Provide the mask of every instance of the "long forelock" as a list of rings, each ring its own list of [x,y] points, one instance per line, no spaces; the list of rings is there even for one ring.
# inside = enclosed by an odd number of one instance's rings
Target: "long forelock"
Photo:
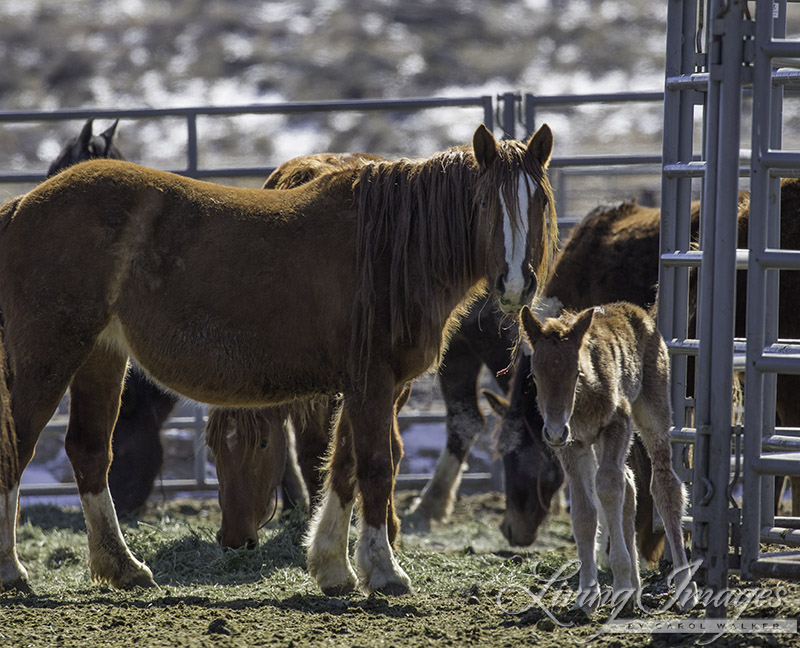
[[[520,180],[524,180],[529,198],[533,198],[537,193],[544,201],[544,208],[539,222],[534,224],[535,230],[530,232],[533,246],[533,270],[537,278],[537,293],[543,288],[551,266],[558,252],[559,238],[554,194],[546,172],[546,167],[539,164],[529,155],[525,155],[525,145],[514,140],[501,141],[497,151],[500,159],[488,168],[479,180],[479,185],[476,194],[485,194],[488,199],[495,199],[493,192],[481,191],[483,187],[499,187],[503,202],[508,210],[514,237],[519,237],[527,223],[526,206],[520,205],[518,188]]]

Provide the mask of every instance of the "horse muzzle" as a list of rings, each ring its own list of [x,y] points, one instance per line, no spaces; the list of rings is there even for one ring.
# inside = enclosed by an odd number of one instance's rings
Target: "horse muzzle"
[[[565,446],[569,438],[570,433],[570,429],[568,424],[558,427],[549,427],[546,423],[543,429],[544,440],[553,448],[559,448]]]
[[[536,292],[537,284],[535,275],[531,274],[524,280],[520,277],[515,277],[509,278],[507,273],[498,277],[495,283],[495,291],[499,305],[506,314],[513,315],[517,315],[524,305],[529,305]]]

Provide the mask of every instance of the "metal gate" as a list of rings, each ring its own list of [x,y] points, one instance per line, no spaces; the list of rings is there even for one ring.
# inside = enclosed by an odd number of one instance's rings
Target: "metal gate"
[[[660,326],[673,357],[673,436],[677,468],[693,482],[691,502],[692,560],[698,561],[700,581],[715,592],[727,590],[729,570],[739,569],[745,578],[800,576],[800,552],[762,554],[760,542],[800,546],[800,518],[775,518],[773,475],[800,475],[800,428],[783,428],[775,435],[776,374],[800,372],[800,346],[794,341],[778,340],[778,298],[779,270],[800,270],[800,251],[780,250],[780,178],[800,167],[800,154],[781,151],[781,123],[783,88],[800,82],[797,70],[775,68],[776,58],[800,59],[800,42],[785,40],[786,0],[758,0],[754,17],[745,2],[734,0],[670,1],[668,19],[664,122],[661,252],[659,308]],[[737,249],[737,220],[739,177],[750,175],[749,241],[747,249]],[[736,269],[748,270],[746,338],[735,339]],[[748,166],[740,144],[744,96],[752,97],[752,160]],[[698,250],[692,250],[691,190],[694,179],[702,184]],[[689,316],[690,268],[697,268],[696,326],[690,339]],[[734,371],[744,371],[744,425],[733,400]],[[701,111],[702,141],[700,155],[694,151],[697,106]],[[725,602],[707,605],[707,617],[724,616]],[[745,482],[741,498],[737,494],[741,478]],[[694,372],[690,367],[689,356],[694,356]]]

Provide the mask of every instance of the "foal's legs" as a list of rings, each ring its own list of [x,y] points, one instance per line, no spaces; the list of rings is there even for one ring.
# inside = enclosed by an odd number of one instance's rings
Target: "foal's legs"
[[[346,403],[337,414],[331,444],[329,468],[321,491],[318,505],[314,507],[308,534],[305,541],[307,549],[307,567],[311,576],[315,578],[324,594],[335,596],[352,591],[356,584],[356,575],[351,566],[348,553],[348,537],[355,496],[354,462],[351,427]]]
[[[570,512],[580,565],[578,594],[575,607],[589,614],[598,608],[600,600],[600,591],[595,555],[598,520],[598,513],[595,503],[595,477],[597,470],[596,458],[591,445],[581,442],[573,442],[557,452],[568,480],[571,498]]]
[[[156,587],[151,571],[131,554],[122,536],[108,485],[108,472],[111,462],[111,436],[117,416],[127,363],[127,358],[119,352],[97,345],[75,375],[70,386],[70,412],[65,447],[74,471],[88,532],[90,572],[94,580],[108,583],[120,588],[133,586]]]
[[[697,586],[692,580],[684,545],[681,518],[685,507],[686,496],[682,482],[673,470],[671,461],[672,455],[668,431],[669,415],[668,405],[666,419],[662,414],[664,407],[658,408],[652,402],[648,403],[642,399],[634,405],[635,424],[652,463],[651,491],[658,511],[663,521],[674,565],[676,590],[683,609],[691,609],[697,602]]]
[[[600,430],[596,444],[598,467],[596,482],[597,493],[605,514],[610,543],[609,561],[613,575],[614,598],[630,596],[638,582],[638,569],[636,565],[635,554],[631,556],[631,542],[635,525],[635,509],[629,508],[630,518],[624,519],[628,483],[625,477],[625,462],[632,434],[630,421],[626,416],[618,415],[604,428]]]

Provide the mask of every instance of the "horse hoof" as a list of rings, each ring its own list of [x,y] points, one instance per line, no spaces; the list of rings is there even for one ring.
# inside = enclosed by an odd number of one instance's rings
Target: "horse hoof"
[[[321,590],[326,596],[333,597],[340,597],[351,593],[355,590],[355,586],[353,582],[345,582],[340,584],[328,586],[321,586]]]
[[[389,582],[373,591],[388,596],[400,596],[412,594],[414,592],[409,584],[399,582]]]
[[[0,583],[0,592],[5,591],[11,593],[16,593],[20,595],[31,595],[35,593],[26,579],[19,579],[15,581],[7,583]]]
[[[679,597],[680,607],[683,612],[688,611],[694,608],[699,603],[699,596],[696,583],[690,582],[681,593]]]

